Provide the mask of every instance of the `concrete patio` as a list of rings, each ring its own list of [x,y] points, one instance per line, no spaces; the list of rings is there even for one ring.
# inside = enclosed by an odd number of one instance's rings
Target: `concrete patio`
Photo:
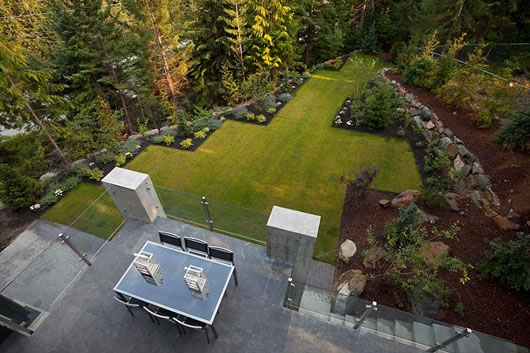
[[[282,307],[291,265],[268,259],[263,247],[164,218],[158,218],[151,225],[129,219],[113,240],[106,244],[95,258],[92,266],[85,269],[82,273],[50,310],[50,315],[30,338],[13,333],[0,347],[0,352],[35,352],[44,353],[75,352],[232,352],[327,352],[417,352],[414,348],[342,326],[335,325]],[[157,241],[157,230],[171,231],[184,236],[191,236],[206,240],[209,244],[230,248],[235,252],[239,283],[237,288],[232,281],[228,289],[228,295],[223,301],[215,322],[220,337],[209,345],[201,332],[193,332],[185,336],[179,336],[175,327],[168,323],[157,326],[153,325],[147,316],[139,311],[133,319],[124,307],[112,299],[113,295],[112,289],[133,259],[133,253],[139,250],[147,240]],[[330,267],[315,262],[312,267],[314,285],[325,286],[331,284]]]

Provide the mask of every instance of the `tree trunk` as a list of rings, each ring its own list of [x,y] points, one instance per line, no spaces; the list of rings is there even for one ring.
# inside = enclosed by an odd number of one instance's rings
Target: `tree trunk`
[[[159,31],[157,29],[153,15],[149,6],[148,0],[145,0],[146,9],[147,9],[152,26],[154,36],[158,45],[160,53],[162,57],[162,64],[168,85],[169,90],[174,101],[176,98],[176,94],[174,85],[171,76],[171,72],[169,64],[166,56],[167,50],[164,49]]]
[[[239,58],[241,66],[242,74],[242,78],[244,82],[246,80],[245,75],[245,69],[243,53],[242,41],[241,28],[240,17],[239,10],[237,2],[235,5],[237,20],[237,24],[239,51]]]

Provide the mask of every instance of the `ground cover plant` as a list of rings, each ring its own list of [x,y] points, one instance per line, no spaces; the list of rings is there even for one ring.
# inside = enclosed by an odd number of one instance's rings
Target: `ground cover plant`
[[[259,214],[268,214],[274,205],[290,208],[323,216],[315,252],[315,258],[330,262],[335,259],[342,202],[346,186],[339,181],[343,172],[357,169],[364,165],[371,165],[381,170],[375,182],[380,189],[398,192],[411,188],[419,188],[420,177],[409,145],[404,141],[345,130],[332,128],[331,122],[337,109],[348,95],[354,90],[356,83],[350,62],[340,71],[317,70],[313,75],[297,92],[295,96],[278,114],[266,128],[258,125],[240,123],[236,121],[226,121],[221,129],[211,136],[193,153],[152,145],[125,166],[130,169],[148,173],[156,185],[187,192],[193,195],[205,195],[213,199],[254,210]],[[203,212],[197,197],[196,215],[203,223]],[[67,213],[71,213],[59,203],[56,207]],[[378,61],[377,69],[384,64]]]

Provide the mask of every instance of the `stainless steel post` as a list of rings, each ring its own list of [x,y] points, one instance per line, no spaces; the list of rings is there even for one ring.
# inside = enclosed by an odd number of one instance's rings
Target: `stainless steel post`
[[[467,328],[459,332],[455,330],[455,335],[452,337],[440,343],[438,343],[433,347],[426,351],[431,353],[443,348],[452,343],[464,337],[468,337],[472,332],[472,330],[468,328]]]
[[[208,205],[210,204],[207,201],[205,196],[204,195],[201,199],[201,203],[202,203],[205,214],[206,220],[206,224],[207,222],[210,231],[213,231],[213,221],[210,214]]]
[[[91,263],[88,259],[87,260],[86,253],[82,253],[80,249],[79,249],[71,242],[70,237],[71,236],[66,236],[62,233],[61,233],[57,236],[61,239],[61,243],[64,244],[68,245],[80,258],[83,261],[88,265],[89,265],[90,267]]]
[[[364,321],[371,313],[373,311],[377,311],[377,303],[374,301],[373,300],[372,304],[368,304],[366,305],[366,309],[361,316],[361,317],[355,319],[354,329],[358,329],[359,327]]]
[[[291,294],[291,289],[296,286],[295,285],[292,281],[292,278],[289,278],[288,281],[287,295],[286,297],[285,306],[289,308],[292,301]]]

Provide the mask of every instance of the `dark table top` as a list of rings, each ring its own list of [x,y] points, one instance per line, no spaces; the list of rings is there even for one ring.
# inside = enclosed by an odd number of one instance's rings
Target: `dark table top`
[[[132,263],[115,286],[113,291],[133,297],[154,305],[208,324],[212,324],[234,269],[232,265],[223,263],[177,250],[148,240],[141,250],[152,254],[164,271],[164,281],[159,285],[148,283],[137,270]],[[193,297],[184,280],[185,267],[192,265],[202,268],[208,280],[209,287],[208,294],[205,299]]]

